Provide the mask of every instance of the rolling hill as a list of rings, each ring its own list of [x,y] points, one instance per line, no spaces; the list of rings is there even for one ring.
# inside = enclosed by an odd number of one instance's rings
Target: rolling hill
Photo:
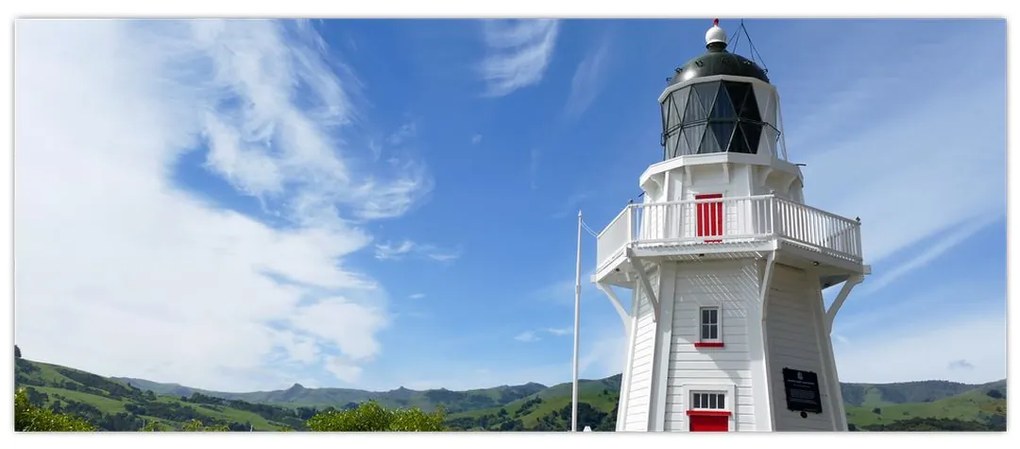
[[[121,377],[106,378],[79,370],[18,358],[15,365],[16,387],[28,387],[31,400],[38,405],[82,416],[103,430],[137,430],[153,420],[178,430],[191,419],[236,430],[304,430],[304,421],[319,411],[329,408],[350,408],[372,399],[389,408],[418,407],[429,411],[441,406],[447,413],[447,425],[450,430],[503,430],[561,431],[569,428],[571,383],[549,386],[535,383],[462,391],[438,389],[420,391],[403,388],[382,392],[336,388],[306,388],[298,384],[284,390],[241,393],[217,392],[173,384]],[[974,385],[942,381],[928,381],[882,384],[845,383],[841,385],[851,430],[1006,430],[1006,380],[986,384]],[[580,381],[579,427],[589,426],[596,431],[614,430],[621,375],[615,375],[602,379]]]

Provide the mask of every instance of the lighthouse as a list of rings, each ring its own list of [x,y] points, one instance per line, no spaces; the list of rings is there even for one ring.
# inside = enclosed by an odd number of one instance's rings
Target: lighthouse
[[[852,290],[871,271],[862,258],[860,222],[805,204],[804,178],[799,165],[788,160],[783,134],[779,94],[757,63],[727,50],[727,36],[716,20],[705,36],[707,50],[676,69],[659,98],[662,124],[662,161],[651,164],[638,178],[644,201],[628,205],[598,234],[597,265],[592,281],[605,293],[623,321],[627,342],[617,421],[617,431],[821,431],[848,430],[830,338],[834,317]],[[831,287],[839,292],[827,308],[821,291]]]

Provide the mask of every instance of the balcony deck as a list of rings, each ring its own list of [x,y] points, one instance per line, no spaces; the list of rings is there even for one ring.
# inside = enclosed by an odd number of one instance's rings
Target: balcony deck
[[[843,277],[840,273],[863,272],[860,238],[860,224],[856,221],[771,195],[760,196],[693,200],[674,202],[629,205],[598,235],[596,281],[617,284],[629,284],[630,260],[626,257],[628,252],[643,259],[690,260],[755,257],[780,249],[783,261],[797,265],[807,263],[832,272],[829,276],[834,283]]]

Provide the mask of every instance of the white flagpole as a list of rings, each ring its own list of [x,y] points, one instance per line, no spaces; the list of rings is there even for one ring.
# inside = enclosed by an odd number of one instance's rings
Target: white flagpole
[[[578,216],[577,245],[576,276],[575,295],[574,326],[573,370],[572,385],[572,401],[571,424],[571,431],[576,433],[577,429],[578,397],[578,375],[579,367],[578,363],[579,343],[579,333],[580,315],[579,311],[580,303],[581,281],[581,245],[582,213],[579,209]]]

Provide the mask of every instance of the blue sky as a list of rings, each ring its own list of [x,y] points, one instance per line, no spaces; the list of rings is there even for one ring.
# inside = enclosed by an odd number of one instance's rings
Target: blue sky
[[[547,21],[415,20],[76,22],[20,21],[16,28],[15,337],[25,356],[97,372],[231,391],[285,388],[293,383],[373,389],[446,387],[456,389],[536,381],[548,384],[569,381],[576,212],[581,207],[591,228],[600,229],[639,193],[637,175],[661,158],[658,97],[674,67],[703,52],[708,20],[600,20]],[[863,222],[864,253],[874,272],[852,295],[836,319],[833,338],[841,381],[875,382],[941,378],[979,383],[1005,377],[1005,21],[988,20],[746,20],[746,25],[780,93],[789,159],[804,164],[807,203]],[[582,293],[582,377],[601,377],[619,372],[624,357],[622,325],[606,298],[587,282]],[[583,271],[594,268],[594,239],[585,235]],[[739,21],[722,20],[732,39]],[[735,51],[747,55],[746,37]]]

